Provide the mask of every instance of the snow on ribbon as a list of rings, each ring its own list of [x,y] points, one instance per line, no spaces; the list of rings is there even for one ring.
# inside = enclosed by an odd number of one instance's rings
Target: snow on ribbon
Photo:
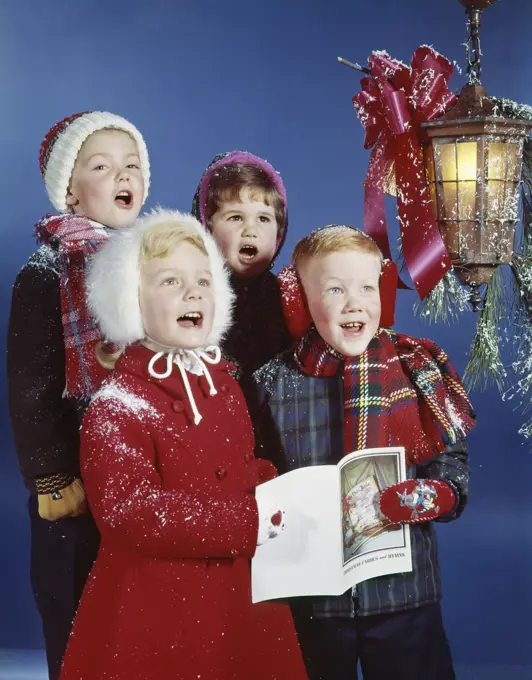
[[[415,50],[410,67],[392,58],[385,52],[374,52],[367,61],[372,75],[361,80],[362,90],[353,97],[353,103],[365,131],[365,148],[372,150],[365,182],[364,217],[364,229],[378,244],[385,258],[392,259],[386,225],[384,193],[391,193],[391,179],[394,173],[403,253],[409,273],[421,300],[435,287],[452,265],[437,227],[422,159],[418,131],[419,123],[439,117],[456,102],[456,96],[447,87],[453,71],[453,64],[426,45]]]

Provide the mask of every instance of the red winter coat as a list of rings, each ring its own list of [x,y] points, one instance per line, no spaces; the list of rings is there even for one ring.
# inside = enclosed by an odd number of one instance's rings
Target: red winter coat
[[[251,604],[249,559],[255,552],[258,519],[253,490],[257,483],[273,475],[270,464],[254,458],[252,429],[240,389],[228,372],[229,365],[224,362],[208,367],[218,393],[210,397],[206,377],[186,373],[202,420],[195,426],[181,376],[176,366],[168,379],[150,378],[147,368],[152,351],[137,345],[127,350],[89,408],[82,427],[81,448],[82,471],[89,501],[102,536],[101,549],[83,595],[64,662],[61,680],[304,680],[306,676],[289,610],[280,603]],[[163,370],[162,359],[155,369]]]

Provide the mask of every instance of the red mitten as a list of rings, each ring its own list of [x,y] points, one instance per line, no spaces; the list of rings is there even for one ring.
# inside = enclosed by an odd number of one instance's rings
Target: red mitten
[[[449,484],[440,480],[412,479],[389,486],[380,495],[380,507],[382,514],[395,524],[409,524],[426,522],[448,513],[455,507],[456,495]]]

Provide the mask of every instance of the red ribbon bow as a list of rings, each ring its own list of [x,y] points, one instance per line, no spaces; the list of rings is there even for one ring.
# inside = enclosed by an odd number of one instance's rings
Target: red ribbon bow
[[[408,270],[421,300],[432,290],[450,268],[451,262],[437,227],[422,159],[418,131],[419,123],[439,117],[455,103],[457,97],[447,88],[453,69],[452,64],[428,46],[422,46],[415,51],[410,68],[389,56],[386,52],[374,52],[368,60],[372,76],[361,79],[362,91],[353,97],[353,103],[366,133],[364,147],[372,150],[365,182],[364,229],[376,242],[386,258],[392,259],[386,227],[384,193],[396,193],[403,252]]]

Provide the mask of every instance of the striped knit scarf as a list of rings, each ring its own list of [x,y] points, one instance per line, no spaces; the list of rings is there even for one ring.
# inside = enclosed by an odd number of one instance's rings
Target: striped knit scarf
[[[61,309],[65,349],[66,395],[77,397],[89,396],[94,393],[108,373],[96,359],[96,344],[102,337],[86,305],[85,276],[86,258],[97,251],[108,238],[105,228],[83,216],[71,214],[46,215],[35,227],[35,233],[38,242],[58,247],[60,266]]]
[[[295,358],[303,373],[314,376],[328,376],[343,375],[344,391],[344,423],[345,453],[361,449],[404,445],[408,464],[413,465],[429,460],[443,450],[446,445],[464,437],[475,425],[475,415],[457,372],[447,356],[437,345],[429,341],[382,330],[371,341],[363,354],[356,357],[344,357],[331,348],[319,335],[313,326],[296,346]]]

